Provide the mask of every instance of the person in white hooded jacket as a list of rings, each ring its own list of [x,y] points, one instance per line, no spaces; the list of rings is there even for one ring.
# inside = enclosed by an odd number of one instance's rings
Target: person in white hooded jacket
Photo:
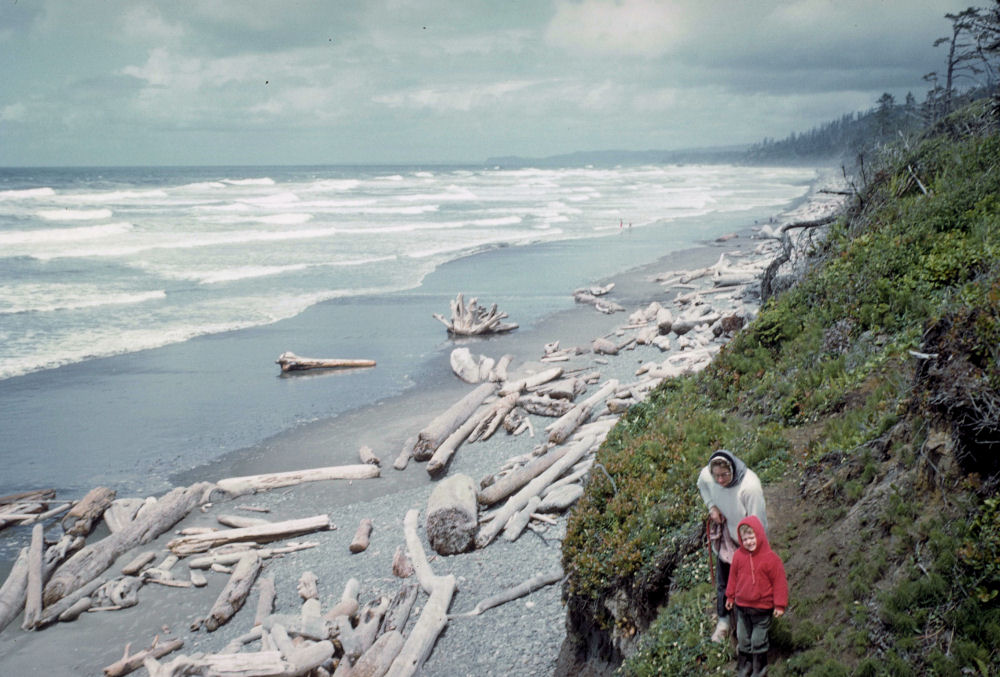
[[[725,606],[725,595],[732,555],[739,546],[738,523],[750,514],[756,516],[767,530],[766,507],[761,484],[757,475],[728,450],[720,449],[712,453],[707,465],[701,470],[697,482],[700,493],[708,511],[712,548],[718,563],[716,580],[718,621],[711,639],[716,642],[722,642],[729,636],[730,626],[729,614]]]

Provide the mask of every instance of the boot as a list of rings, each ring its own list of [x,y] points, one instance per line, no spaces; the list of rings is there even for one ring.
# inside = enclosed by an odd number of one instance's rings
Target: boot
[[[767,673],[768,659],[768,655],[765,651],[764,653],[758,653],[752,654],[752,677],[765,677]]]
[[[751,677],[752,665],[752,659],[750,654],[742,652],[738,652],[737,661],[737,677]]]
[[[711,641],[717,643],[721,643],[728,639],[730,627],[728,617],[723,617],[718,620],[717,625],[711,637]]]

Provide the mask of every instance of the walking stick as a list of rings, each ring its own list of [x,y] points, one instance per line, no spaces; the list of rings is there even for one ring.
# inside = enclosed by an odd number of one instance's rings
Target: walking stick
[[[716,583],[715,568],[711,544],[711,519],[710,517],[706,519],[706,538],[708,561],[709,559],[710,577],[714,589]]]

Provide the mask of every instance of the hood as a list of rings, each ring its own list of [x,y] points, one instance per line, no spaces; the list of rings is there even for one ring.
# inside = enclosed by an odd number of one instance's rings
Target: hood
[[[726,449],[719,449],[712,454],[709,460],[709,463],[716,458],[722,458],[728,462],[732,468],[733,478],[726,487],[731,488],[738,486],[742,481],[745,475],[747,468],[746,464]]]
[[[764,527],[758,517],[754,515],[750,515],[741,520],[737,528],[737,533],[739,533],[739,527],[746,525],[751,527],[756,535],[757,545],[756,549],[750,554],[756,556],[770,550],[769,544]]]

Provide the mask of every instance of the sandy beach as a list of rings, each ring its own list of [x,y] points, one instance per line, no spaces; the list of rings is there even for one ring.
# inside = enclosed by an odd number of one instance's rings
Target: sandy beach
[[[336,528],[295,539],[315,541],[318,546],[265,561],[262,576],[273,578],[277,592],[275,613],[298,613],[301,603],[295,584],[304,571],[318,576],[319,599],[324,611],[337,601],[350,578],[359,580],[361,605],[383,595],[393,597],[402,582],[392,574],[393,553],[404,543],[403,518],[409,509],[424,511],[434,484],[423,463],[413,461],[401,472],[391,466],[404,441],[474,387],[454,377],[444,351],[432,374],[415,374],[416,388],[332,419],[322,419],[271,438],[249,454],[235,454],[172,477],[178,487],[238,475],[331,465],[331,459],[369,446],[382,461],[380,478],[369,480],[315,482],[218,502],[189,516],[143,549],[157,550],[159,560],[166,554],[165,544],[181,528],[217,526],[218,514],[255,514],[240,508],[267,509],[266,519],[276,521],[327,513]],[[769,260],[775,241],[759,237],[759,224],[747,224],[745,230],[593,283],[615,286],[607,298],[625,309],[608,316],[583,303],[511,333],[451,342],[495,359],[511,354],[511,373],[528,374],[554,365],[574,373],[600,372],[600,383],[617,378],[623,385],[637,381],[636,370],[646,362],[661,362],[681,350],[674,335],[668,352],[651,345],[634,345],[614,356],[598,355],[589,350],[597,336],[622,342],[635,331],[623,329],[630,315],[656,301],[668,308],[679,293],[712,288],[711,278],[692,279],[690,286],[676,287],[677,275],[716,264],[723,253],[734,268]],[[39,632],[22,632],[19,618],[0,634],[0,669],[8,675],[94,674],[121,657],[127,643],[137,652],[156,638],[183,638],[182,654],[215,653],[252,628],[256,591],[230,621],[214,632],[190,631],[191,622],[205,615],[229,576],[209,571],[205,588],[176,588],[147,584],[139,592],[140,604],[124,610],[87,613],[73,623],[58,623]],[[451,619],[419,673],[429,675],[551,675],[565,635],[561,587],[553,584],[475,617]],[[513,543],[500,537],[484,549],[447,557],[437,556],[423,540],[435,575],[454,574],[458,587],[449,609],[452,614],[470,611],[480,600],[558,566],[566,515],[555,516],[557,524],[526,531]],[[528,453],[543,441],[545,418],[532,416],[534,436],[498,433],[488,441],[461,445],[445,474],[465,473],[476,481],[496,471],[506,459]],[[815,192],[830,185],[827,174],[813,187],[812,200],[775,219],[776,223],[808,219],[829,208],[830,201]],[[561,348],[584,348],[567,362],[541,363],[545,345],[558,341]],[[372,519],[371,544],[356,555],[348,547],[360,520]],[[757,298],[752,294],[727,302],[752,312]],[[315,372],[288,379],[338,379],[341,374]],[[427,598],[421,593],[408,621],[411,628]],[[189,578],[184,559],[172,571],[177,579]],[[108,571],[115,572],[135,554],[129,552]],[[87,540],[92,543],[107,531],[103,526]],[[672,286],[657,280],[675,278]]]

